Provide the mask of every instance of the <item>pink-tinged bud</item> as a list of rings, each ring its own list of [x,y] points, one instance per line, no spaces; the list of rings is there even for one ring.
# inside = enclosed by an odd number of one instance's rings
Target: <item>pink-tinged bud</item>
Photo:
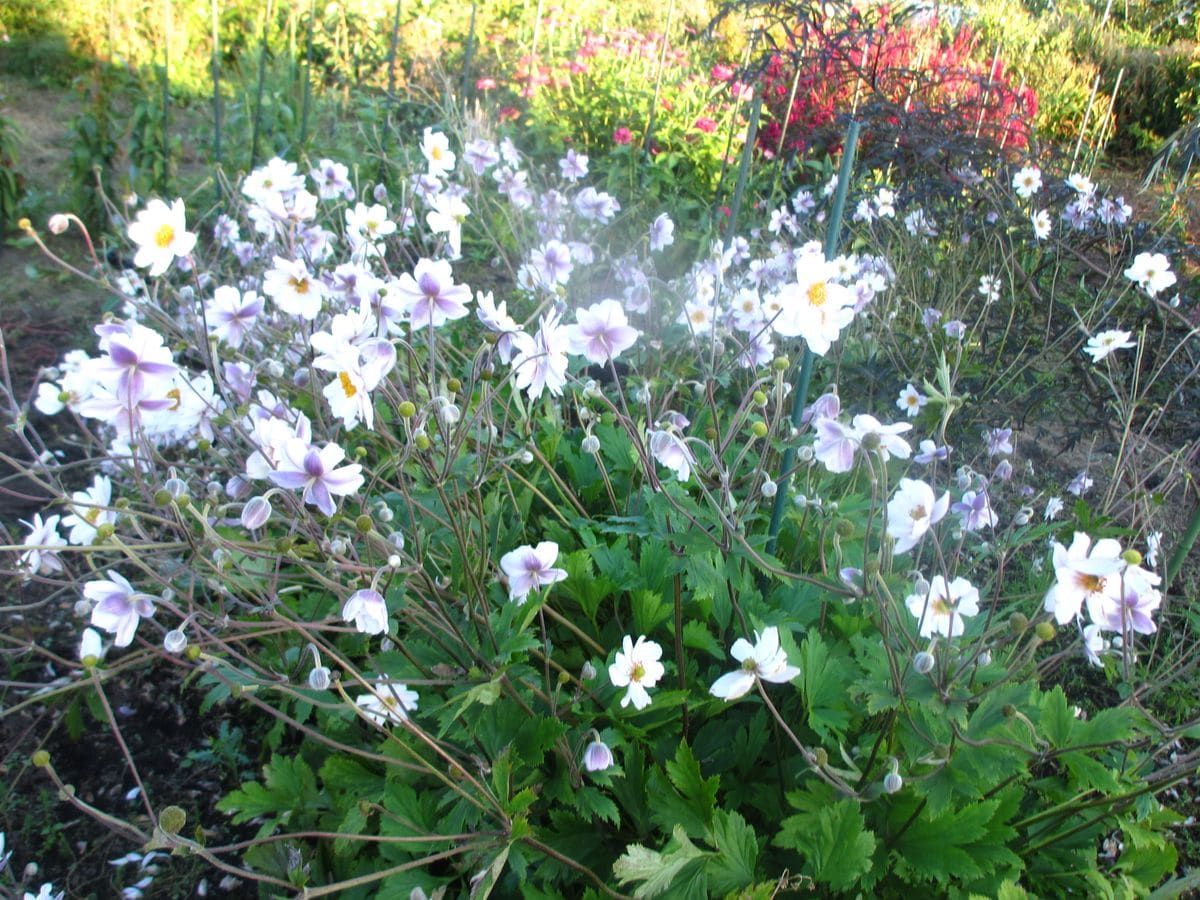
[[[584,767],[590,772],[604,771],[613,765],[614,761],[611,749],[601,740],[597,739],[589,744],[585,750],[583,758]]]
[[[55,235],[60,235],[68,230],[70,223],[69,219],[65,214],[59,213],[55,213],[49,219],[47,225],[48,230]]]
[[[241,514],[241,523],[247,530],[256,530],[266,524],[272,513],[272,508],[269,500],[261,496],[256,496],[246,503]]]

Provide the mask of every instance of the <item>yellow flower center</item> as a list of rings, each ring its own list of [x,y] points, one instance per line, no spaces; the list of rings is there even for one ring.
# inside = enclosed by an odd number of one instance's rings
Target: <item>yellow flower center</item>
[[[94,526],[100,515],[101,511],[99,508],[92,508],[83,515],[83,519]]]
[[[175,238],[175,230],[171,224],[167,223],[163,223],[155,232],[154,240],[157,247],[161,249],[167,249],[173,242]]]
[[[170,411],[176,411],[180,408],[182,401],[181,391],[177,388],[173,388],[167,392],[167,396],[174,400],[173,404],[169,407]]]
[[[646,674],[644,665],[640,663],[636,663],[633,667],[630,674],[631,681],[636,682],[640,682]]]
[[[935,614],[943,616],[949,615],[953,612],[954,604],[945,598],[939,597],[935,597],[930,599],[930,608]]]
[[[1079,586],[1088,593],[1102,592],[1105,587],[1105,578],[1101,576],[1084,574],[1079,574],[1078,579]]]
[[[310,287],[309,282],[307,278],[298,278],[293,276],[288,279],[289,286],[298,294],[307,294]]]
[[[351,398],[357,393],[357,389],[352,382],[347,372],[343,371],[338,373],[338,378],[344,393],[347,398]]]
[[[927,517],[928,513],[923,505],[915,505],[910,511],[910,516],[914,521],[918,521]]]
[[[692,312],[690,316],[691,321],[695,324],[701,324],[705,322],[707,318],[707,314],[705,310],[701,309],[697,309]]]
[[[811,306],[820,307],[828,300],[828,294],[827,285],[823,282],[816,282],[807,288],[807,296]]]

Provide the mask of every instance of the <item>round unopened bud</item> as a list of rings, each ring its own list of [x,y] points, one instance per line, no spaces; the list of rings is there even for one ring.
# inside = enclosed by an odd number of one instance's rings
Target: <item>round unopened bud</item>
[[[462,386],[460,379],[453,377],[447,381],[447,389],[453,393],[457,393],[461,390]]]
[[[264,526],[271,516],[272,508],[269,500],[262,496],[256,496],[247,502],[243,508],[240,518],[242,526],[248,530],[255,530]]]
[[[171,629],[164,636],[163,643],[164,649],[169,653],[174,654],[178,654],[184,651],[188,644],[187,637],[181,629]]]
[[[93,539],[93,544],[102,543],[110,539],[115,532],[115,527],[113,523],[109,522],[104,522],[97,526],[95,535]]]
[[[1027,616],[1020,612],[1014,612],[1009,619],[1009,626],[1012,631],[1017,634],[1021,634],[1025,632],[1030,624]]]
[[[1038,638],[1043,642],[1047,642],[1053,639],[1055,635],[1055,629],[1053,623],[1044,620],[1036,625],[1035,632]]]
[[[1143,562],[1143,557],[1141,553],[1135,549],[1131,548],[1124,551],[1121,558],[1129,565],[1134,566],[1138,566]]]
[[[168,834],[178,834],[182,829],[186,822],[186,814],[184,810],[178,806],[172,805],[163,809],[159,816],[159,826],[162,831]]]
[[[50,753],[43,749],[34,752],[31,757],[31,761],[33,765],[39,768],[46,768],[50,763]]]
[[[368,534],[374,528],[374,522],[370,516],[365,514],[357,517],[355,521],[355,529],[361,534]]]
[[[861,445],[865,451],[877,451],[881,445],[881,439],[878,433],[874,432],[868,432],[861,437]]]
[[[901,790],[903,786],[903,778],[896,772],[888,772],[883,779],[883,789],[889,794],[894,794]]]
[[[570,681],[570,674],[564,670],[560,670],[557,677],[558,684],[561,686],[567,685]]]
[[[416,412],[416,408],[414,403],[406,400],[400,403],[397,410],[400,416],[405,419],[412,418]]]
[[[754,403],[759,406],[765,406],[767,402],[767,395],[761,390],[756,390],[752,396]]]
[[[71,222],[68,217],[61,213],[55,213],[48,219],[47,227],[50,232],[55,235],[60,235],[67,231]]]
[[[920,651],[913,657],[913,666],[915,671],[923,675],[927,674],[934,669],[936,661],[934,655],[926,651]]]
[[[817,748],[814,753],[815,762],[817,766],[823,767],[827,765],[829,760],[827,751],[823,748]]]
[[[977,658],[978,665],[983,666],[988,666],[992,661],[992,655],[990,651],[982,651]]]
[[[387,560],[387,565],[393,569],[400,569],[403,565],[403,559],[397,554],[390,554]]]
[[[778,489],[778,484],[772,480],[768,479],[761,485],[761,492],[764,497],[769,499],[776,496]]]
[[[331,681],[330,676],[330,671],[327,667],[321,666],[317,666],[310,671],[307,681],[310,688],[316,691],[324,691],[329,689]]]
[[[369,452],[365,446],[359,446],[354,449],[353,454],[356,459],[362,459],[366,458]]]
[[[206,438],[200,438],[197,442],[197,449],[201,452],[208,452],[212,447],[211,441]]]
[[[419,451],[426,451],[430,448],[431,444],[429,437],[426,434],[422,433],[415,436],[414,442]]]
[[[600,448],[600,441],[598,437],[592,434],[586,435],[581,443],[581,448],[583,452],[592,455],[598,453]]]
[[[580,675],[581,680],[585,681],[589,681],[595,678],[597,674],[597,670],[593,663],[589,660],[584,663]]]
[[[533,462],[534,456],[532,452],[528,450],[526,450],[521,453],[519,458],[522,463],[527,465]]]
[[[815,458],[815,449],[810,445],[806,445],[799,448],[797,452],[797,456],[800,461],[804,463],[811,463]]]
[[[197,661],[202,654],[201,648],[197,645],[189,645],[185,652],[185,657],[189,660],[193,662]]]
[[[750,429],[753,436],[757,438],[763,438],[767,436],[769,429],[766,423],[760,420],[753,422]]]
[[[717,431],[715,427],[711,426],[706,426],[703,432],[706,440],[713,441],[717,439]]]
[[[784,371],[790,366],[790,359],[785,355],[780,355],[775,358],[772,364],[775,369],[780,372]]]
[[[854,533],[854,525],[851,520],[844,518],[839,518],[836,522],[834,528],[837,535],[844,539],[851,537]]]
[[[31,221],[27,217],[23,217],[18,220],[17,225],[18,229],[24,232],[30,232],[33,230]]]
[[[459,407],[452,403],[445,403],[440,408],[438,414],[441,421],[447,425],[452,425],[458,422],[461,418],[461,411]]]
[[[155,504],[159,506],[166,506],[170,504],[173,498],[170,492],[163,487],[155,492],[153,499]]]

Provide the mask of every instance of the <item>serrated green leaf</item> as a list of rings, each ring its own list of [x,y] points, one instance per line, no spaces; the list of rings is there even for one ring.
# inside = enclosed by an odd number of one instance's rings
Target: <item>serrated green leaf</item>
[[[1040,726],[1043,738],[1050,742],[1053,747],[1058,748],[1069,746],[1073,729],[1075,725],[1075,719],[1066,696],[1061,687],[1056,685],[1042,696]]]
[[[719,853],[708,861],[707,868],[709,888],[716,894],[725,895],[749,886],[754,881],[755,871],[759,850],[754,830],[738,812],[719,810],[714,814],[712,832],[709,841]]]
[[[821,808],[812,813],[804,813],[784,820],[777,842],[800,852],[805,858],[804,872],[818,882],[829,885],[833,890],[844,890],[854,885],[871,867],[876,844],[874,834],[865,828],[865,821],[858,804],[847,798]]]
[[[618,809],[615,803],[598,789],[589,785],[585,785],[573,792],[572,798],[576,808],[584,819],[592,821],[598,818],[618,827],[620,823],[620,817]]]
[[[707,828],[711,825],[719,783],[719,775],[704,779],[698,761],[685,741],[681,741],[673,760],[667,762],[665,766],[668,776],[673,784]]]
[[[695,880],[694,867],[707,855],[691,842],[680,825],[673,829],[671,840],[663,852],[657,852],[638,844],[628,846],[624,854],[614,863],[613,870],[620,884],[640,883],[634,891],[635,898],[653,898],[661,895],[674,887],[682,888]],[[685,872],[691,866],[693,871]],[[704,866],[700,863],[701,872]]]
[[[713,635],[709,631],[704,622],[693,620],[687,620],[683,626],[683,643],[685,647],[704,651],[718,660],[724,661],[726,657],[724,650]]]
[[[801,670],[800,684],[805,697],[809,726],[824,738],[834,735],[839,737],[850,721],[850,711],[847,704],[848,698],[845,686],[850,674],[846,664],[832,653],[819,634],[812,632],[807,635],[800,648],[798,664]]]

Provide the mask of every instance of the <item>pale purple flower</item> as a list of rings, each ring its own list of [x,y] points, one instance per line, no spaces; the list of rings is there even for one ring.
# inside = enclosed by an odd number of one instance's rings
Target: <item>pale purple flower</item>
[[[835,389],[824,393],[803,410],[801,420],[804,424],[824,418],[836,419],[840,413],[840,399]]]
[[[943,331],[947,337],[956,340],[960,340],[966,335],[966,325],[963,321],[955,319],[944,324]]]
[[[695,460],[686,443],[671,430],[652,430],[648,436],[649,450],[657,462],[673,471],[677,480],[683,482],[689,479]]]
[[[868,436],[878,437],[878,445],[876,451],[884,463],[894,456],[901,459],[908,459],[911,454],[911,446],[900,435],[912,430],[913,424],[906,422],[885,425],[869,414],[859,414],[854,416],[851,424],[861,446],[869,443]]]
[[[209,332],[235,349],[239,348],[243,342],[247,333],[254,324],[264,305],[264,299],[253,291],[242,292],[231,286],[220,286],[215,289],[212,299],[206,304],[205,317]]]
[[[354,199],[355,191],[349,180],[349,170],[346,165],[327,159],[322,159],[316,168],[310,170],[309,175],[316,184],[318,197],[323,200],[334,200],[340,198],[350,201]]]
[[[162,335],[137,323],[131,322],[123,326],[99,326],[102,346],[106,352],[105,356],[85,362],[85,373],[119,399],[140,398],[145,397],[162,387],[163,391],[178,371],[171,350],[165,346]]]
[[[952,509],[963,517],[963,527],[969,531],[975,531],[984,528],[994,528],[998,522],[998,517],[992,509],[986,490],[982,489],[978,491],[968,491],[964,493],[962,500],[953,504]]]
[[[63,571],[63,565],[54,548],[66,546],[68,542],[58,533],[59,515],[53,515],[44,520],[38,512],[33,517],[32,523],[21,520],[30,530],[23,542],[24,550],[18,560],[17,566],[24,571],[33,574],[50,574]]]
[[[470,141],[464,148],[463,157],[476,176],[482,176],[490,168],[500,162],[500,155],[494,142],[481,138]]]
[[[574,183],[588,174],[588,165],[589,159],[587,155],[579,153],[574,148],[569,148],[563,158],[559,160],[558,164],[563,178]]]
[[[992,481],[1008,482],[1013,476],[1013,464],[1007,459],[1002,459],[996,466],[993,472]]]
[[[1125,571],[1116,590],[1090,594],[1087,601],[1089,616],[1101,629],[1120,633],[1133,632],[1140,634],[1152,634],[1158,629],[1152,615],[1161,605],[1161,594],[1155,587],[1161,580],[1158,576],[1139,568],[1129,567]]]
[[[573,267],[570,248],[560,241],[551,240],[531,252],[530,264],[534,273],[536,283],[543,288],[551,289],[558,284],[565,285],[569,280]]]
[[[948,458],[948,447],[938,447],[933,440],[925,439],[919,443],[920,451],[913,458],[915,462],[927,465],[937,460],[944,460]]]
[[[500,561],[500,566],[508,581],[510,599],[519,605],[524,603],[531,592],[566,579],[568,573],[563,569],[553,567],[559,552],[558,543],[551,541],[544,541],[534,546],[521,546],[503,555]]]
[[[582,218],[602,223],[611,220],[621,208],[619,202],[609,194],[605,192],[599,192],[593,187],[589,186],[580,191],[576,196],[574,202],[575,209]]]
[[[983,433],[987,444],[987,454],[991,456],[1012,454],[1014,449],[1011,441],[1014,431],[1010,428],[993,428]]]
[[[662,213],[655,219],[650,228],[649,237],[649,247],[651,251],[661,251],[674,242],[674,223],[666,213]]]
[[[108,580],[89,581],[83,588],[83,596],[95,603],[91,616],[91,624],[105,631],[115,635],[114,642],[115,647],[125,647],[130,644],[141,618],[154,616],[155,609],[152,596],[143,592],[136,591],[128,581],[118,573],[108,570]]]
[[[617,357],[635,343],[639,335],[637,329],[629,325],[624,309],[617,300],[606,299],[587,308],[578,310],[576,314],[577,324],[567,327],[570,352],[583,355],[592,363],[601,364]]]
[[[481,323],[490,331],[497,335],[494,351],[501,364],[508,364],[516,350],[514,343],[514,337],[520,330],[514,319],[508,314],[506,301],[495,304],[493,292],[476,292],[476,314]]]
[[[926,330],[932,330],[935,325],[940,321],[942,314],[939,310],[931,307],[924,310],[922,316],[922,322]]]
[[[1089,490],[1094,485],[1094,481],[1085,470],[1079,472],[1071,481],[1068,485],[1067,491],[1076,496],[1081,496]]]
[[[1044,520],[1049,521],[1056,519],[1062,511],[1064,507],[1063,501],[1059,497],[1055,496],[1048,499],[1044,513]]]
[[[272,507],[270,501],[264,496],[257,496],[250,499],[245,505],[240,515],[240,521],[243,527],[252,531],[263,527],[272,515]]]
[[[447,321],[461,318],[468,313],[466,304],[472,300],[472,290],[465,284],[455,284],[450,263],[445,260],[423,259],[419,260],[412,274],[403,273],[396,283],[396,288],[405,304],[412,328],[439,327]]]
[[[861,438],[857,432],[833,418],[822,417],[815,420],[814,429],[817,435],[813,447],[815,458],[819,461],[832,473],[846,473],[853,467],[855,454],[861,443]]]
[[[583,757],[583,765],[588,772],[597,772],[604,771],[614,765],[613,751],[597,736],[585,749]]]
[[[354,592],[343,605],[341,612],[342,618],[348,622],[353,621],[357,631],[371,635],[383,633],[387,630],[388,613],[384,597],[375,589],[361,589]]]
[[[315,506],[327,516],[332,516],[336,510],[333,495],[345,496],[354,493],[364,482],[360,463],[337,467],[345,457],[345,452],[338,444],[331,443],[320,449],[299,438],[291,438],[283,444],[278,468],[266,474],[274,484],[288,489],[303,488],[303,500]]]

